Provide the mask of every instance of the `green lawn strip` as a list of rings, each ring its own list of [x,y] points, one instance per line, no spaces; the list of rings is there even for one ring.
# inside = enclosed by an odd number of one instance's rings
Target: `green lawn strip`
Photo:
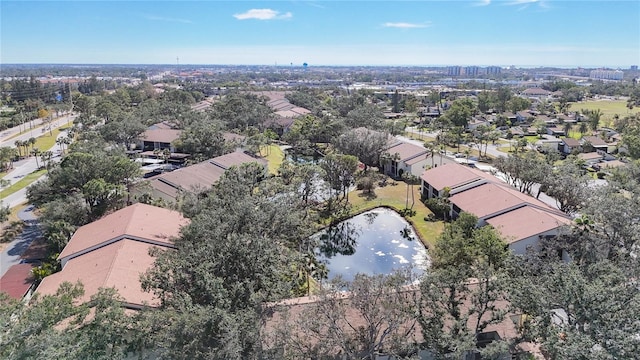
[[[41,176],[46,173],[47,170],[39,170],[31,173],[27,175],[23,178],[5,189],[0,192],[0,198],[5,198],[10,195],[30,185]]]
[[[389,207],[396,211],[400,211],[405,208],[406,194],[406,183],[396,181],[397,185],[388,185],[374,190],[376,196],[373,198],[368,197],[359,190],[353,191],[349,194],[349,202],[352,206],[351,211],[351,215],[356,215],[371,209],[378,207]],[[420,200],[419,185],[414,185],[415,204],[413,208],[416,212],[415,216],[404,218],[412,225],[420,239],[427,248],[431,248],[435,245],[436,239],[443,230],[445,224],[441,221],[425,221],[424,218],[432,213]],[[411,204],[411,195],[409,195],[409,207]]]
[[[52,131],[52,135],[50,135],[48,131],[43,135],[37,138],[36,137],[36,142],[34,145],[34,147],[39,149],[41,152],[48,151],[56,144],[56,140],[58,135],[59,135],[60,131],[59,129],[56,129]]]
[[[613,120],[614,115],[618,114],[621,118],[622,117],[636,113],[640,113],[640,110],[636,109],[630,110],[626,107],[627,103],[625,100],[591,100],[577,103],[571,103],[569,109],[573,111],[588,110],[593,110],[600,109],[603,115],[601,121],[601,125],[609,125],[606,122]],[[605,123],[602,123],[603,119]]]
[[[268,167],[269,173],[274,175],[277,174],[277,171],[284,159],[284,154],[281,148],[277,145],[268,145],[268,150],[265,148],[261,149],[261,156],[268,161]]]

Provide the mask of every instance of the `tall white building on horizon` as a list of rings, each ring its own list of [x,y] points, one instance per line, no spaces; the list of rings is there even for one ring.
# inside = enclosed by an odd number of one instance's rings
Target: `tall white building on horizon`
[[[622,80],[623,78],[624,73],[619,70],[615,70],[599,69],[597,70],[592,70],[590,73],[590,78],[594,79],[613,80]]]

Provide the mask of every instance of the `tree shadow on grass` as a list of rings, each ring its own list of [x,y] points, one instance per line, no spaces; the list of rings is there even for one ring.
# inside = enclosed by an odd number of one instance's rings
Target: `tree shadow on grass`
[[[367,201],[371,201],[376,199],[377,197],[376,193],[372,191],[370,192],[362,192],[356,196],[363,198]]]

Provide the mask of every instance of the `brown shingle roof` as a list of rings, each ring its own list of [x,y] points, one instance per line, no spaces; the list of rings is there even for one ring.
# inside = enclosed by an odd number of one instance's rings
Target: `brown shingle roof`
[[[208,160],[197,164],[181,168],[177,170],[159,175],[150,179],[151,186],[161,188],[167,186],[173,187],[177,191],[181,189],[189,191],[195,188],[209,188],[220,179],[225,169]]]
[[[137,203],[112,213],[96,221],[79,228],[74,234],[59,256],[59,259],[68,259],[90,251],[96,248],[125,237],[163,245],[172,246],[172,238],[179,235],[180,228],[189,222],[180,213],[170,210],[141,203]]]
[[[543,210],[561,215],[562,213],[557,210],[550,207],[543,202],[520,192],[514,189],[505,183],[501,183],[487,183],[464,191],[456,194],[450,197],[450,201],[466,212],[472,213],[479,218],[483,218],[490,215],[498,213],[503,213],[510,209],[525,205],[531,205]]]
[[[578,147],[580,144],[578,140],[571,138],[564,138],[561,140],[565,143],[564,144],[570,147]]]
[[[456,194],[450,197],[450,201],[464,211],[472,214],[479,218],[482,218],[487,216],[519,205],[523,203],[523,200],[507,191],[502,187],[491,183],[487,183]]]
[[[578,158],[586,161],[593,160],[598,160],[603,158],[604,157],[600,154],[596,152],[590,152],[588,153],[581,153],[577,155]]]
[[[158,302],[152,293],[144,292],[141,287],[139,276],[152,266],[155,259],[149,255],[149,250],[157,246],[135,240],[123,239],[70,260],[61,271],[44,278],[36,291],[43,295],[53,295],[64,281],[74,283],[80,281],[84,287],[84,295],[77,301],[84,303],[90,300],[91,296],[97,293],[100,288],[115,288],[126,304],[138,307],[142,306],[146,303],[151,306],[157,306]]]
[[[423,155],[427,154],[429,152],[424,147],[404,142],[401,142],[387,149],[387,152],[392,155],[398,153],[400,157],[400,161],[405,161],[412,158]]]
[[[451,163],[436,167],[428,170],[423,173],[421,177],[424,181],[428,183],[437,190],[441,190],[446,187],[453,189],[459,186],[483,179],[490,181],[499,181],[497,178],[485,172],[455,163]]]
[[[537,88],[533,87],[535,88],[528,88],[523,91],[522,92],[523,95],[547,95],[551,94],[551,92],[547,90],[541,88]]]
[[[584,136],[583,138],[582,136],[582,141],[587,141],[593,146],[607,146],[608,144],[603,140],[599,137],[595,136]]]
[[[190,191],[197,189],[208,189],[218,181],[227,169],[233,166],[239,166],[245,163],[250,163],[254,162],[262,165],[266,165],[266,160],[252,157],[240,151],[227,154],[207,160],[197,164],[185,167],[150,178],[150,184],[155,190],[175,198],[180,189]]]
[[[221,167],[226,170],[233,166],[239,166],[246,163],[252,163],[254,162],[263,165],[267,164],[265,160],[253,157],[244,153],[240,151],[230,153],[208,160],[208,161]]]
[[[149,142],[170,143],[179,138],[182,130],[167,129],[159,128],[161,129],[148,129],[140,136],[140,140]]]
[[[510,244],[526,238],[558,228],[559,226],[571,224],[570,220],[564,217],[540,210],[530,206],[525,206],[485,220],[491,225],[498,230],[503,237],[504,241]]]

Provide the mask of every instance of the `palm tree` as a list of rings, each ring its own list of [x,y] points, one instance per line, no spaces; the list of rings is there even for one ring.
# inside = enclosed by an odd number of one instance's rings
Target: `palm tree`
[[[27,140],[27,145],[31,147],[32,151],[35,144],[37,141],[35,137],[32,137]]]
[[[434,162],[435,146],[432,142],[425,142],[424,145],[425,148],[429,151],[429,155],[427,156],[430,156],[432,161],[431,168],[435,167],[434,166]]]
[[[565,134],[565,136],[569,137],[569,134],[572,128],[572,124],[568,122],[564,122],[563,125],[563,130]]]
[[[61,154],[64,154],[64,147],[65,141],[63,137],[60,137],[56,139],[56,144],[59,145]]]
[[[600,121],[602,114],[601,110],[598,108],[599,109],[591,110],[588,114],[588,118],[589,118],[588,122],[589,128],[593,131],[597,131]]]
[[[47,170],[47,171],[49,170],[50,160],[52,159],[53,155],[54,154],[50,151],[46,151],[41,154],[41,159],[43,163],[43,165]]]
[[[586,122],[582,121],[580,124],[578,129],[582,136],[583,135],[588,131],[588,126]]]
[[[42,153],[41,152],[37,147],[33,147],[35,148],[32,148],[31,154],[34,155],[36,162],[38,170],[40,168],[38,160],[38,156]]]
[[[14,144],[18,150],[18,156],[21,157],[22,157],[22,151],[23,141],[19,140],[15,140]]]

